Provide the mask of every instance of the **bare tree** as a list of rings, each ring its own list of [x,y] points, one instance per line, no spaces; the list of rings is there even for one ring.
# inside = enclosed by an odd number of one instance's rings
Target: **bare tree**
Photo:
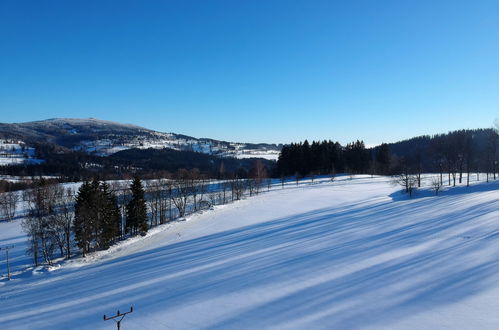
[[[442,183],[440,179],[437,177],[433,177],[430,184],[431,184],[431,188],[435,193],[435,195],[438,195],[439,192],[442,187]]]
[[[250,195],[251,196],[257,193],[257,184],[255,179],[251,178],[246,180],[246,185],[249,191]]]
[[[0,194],[0,210],[2,217],[8,221],[12,221],[14,219],[19,199],[18,194],[15,192],[7,192]]]
[[[267,171],[263,163],[259,158],[255,162],[254,167],[251,172],[252,172],[252,176],[255,182],[255,193],[258,194],[261,187],[264,181],[264,180],[267,176]]]
[[[129,188],[130,184],[129,180],[125,180],[123,181],[115,181],[110,183],[109,186],[110,192],[114,194],[116,198],[118,205],[120,215],[119,228],[119,235],[121,239],[125,236],[126,213],[126,206],[129,202],[131,197],[131,193]]]
[[[64,189],[62,185],[57,185],[53,187],[54,191],[53,193],[55,200],[54,202],[56,210],[51,216],[49,223],[52,228],[51,232],[54,234],[54,239],[59,247],[61,256],[65,256],[68,260],[71,256],[72,241],[71,237],[74,218],[74,214],[75,192],[70,188]]]
[[[416,175],[410,174],[406,170],[404,173],[393,177],[393,182],[394,184],[402,186],[404,189],[405,193],[407,193],[412,197],[413,192],[417,185],[418,179]]]
[[[229,191],[231,186],[229,181],[227,180],[225,180],[220,183],[222,196],[222,204],[226,204],[227,202],[227,196],[226,196],[228,191]]]
[[[179,169],[175,175],[173,181],[171,198],[174,204],[178,211],[179,217],[183,217],[185,214],[192,188],[191,187],[190,173],[185,169]]]
[[[27,215],[23,221],[22,226],[27,235],[30,242],[30,246],[27,252],[32,255],[35,266],[39,265],[39,258],[40,254],[43,259],[47,264],[52,265],[53,255],[54,249],[57,244],[56,235],[53,231],[54,229],[51,223],[54,212],[54,191],[46,184],[42,182],[35,188],[30,190],[26,190],[24,194],[24,199],[27,203]]]
[[[163,179],[158,180],[159,190],[159,207],[158,211],[159,215],[159,223],[164,224],[167,220],[168,215],[169,211],[169,207],[171,210],[171,198],[170,200],[171,192],[171,180]]]
[[[219,194],[214,192],[215,193],[209,193],[208,196],[209,203],[210,207],[216,205],[217,203],[217,197],[220,201],[219,196]]]
[[[413,161],[415,162],[416,168],[417,187],[419,188],[421,187],[422,169],[422,150],[419,148],[418,148],[415,153]]]
[[[232,200],[237,200],[241,199],[243,195],[246,188],[246,185],[245,180],[235,176],[230,180],[230,184],[232,195]]]
[[[270,191],[270,189],[272,185],[272,179],[269,177],[268,177],[265,179],[267,187],[267,191]]]
[[[194,211],[199,210],[200,206],[203,202],[204,196],[208,190],[208,182],[198,169],[194,169],[189,172],[189,179],[188,177],[190,188],[190,192],[192,196]]]
[[[165,217],[164,221],[166,222],[166,218],[169,221],[173,220],[173,197],[174,181],[171,177],[168,179],[162,180],[163,188],[163,195],[162,204],[165,210]],[[167,218],[166,214],[168,214]]]
[[[150,218],[150,226],[157,226],[160,222],[160,217],[162,194],[162,186],[158,180],[154,180],[150,181],[145,181],[144,183],[146,195],[146,203],[151,215]]]

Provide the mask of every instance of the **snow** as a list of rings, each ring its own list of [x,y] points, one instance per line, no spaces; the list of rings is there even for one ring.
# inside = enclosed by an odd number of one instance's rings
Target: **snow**
[[[18,176],[4,175],[0,175],[0,180],[3,180],[13,182],[28,182],[33,180],[33,177],[31,176]],[[59,178],[58,176],[46,175],[42,176],[36,176],[36,179],[42,177],[45,179],[55,179]]]
[[[83,151],[99,156],[108,156],[121,151],[134,148],[145,149],[151,148],[156,149],[170,148],[176,150],[191,151],[224,157],[246,158],[255,157],[273,160],[277,159],[281,146],[273,144],[259,144],[219,141],[207,138],[197,138],[171,133],[158,132],[134,125],[102,120],[91,118],[82,119],[74,118],[55,118],[46,120],[17,124],[16,130],[22,128],[16,135],[26,134],[25,130],[30,131],[37,136],[41,135],[42,140],[46,139],[46,134],[51,135],[53,141],[65,141],[68,135],[74,136],[69,141],[73,150]],[[35,152],[34,148],[27,148],[23,141],[0,140],[0,165],[21,164],[38,164],[44,161],[34,159]],[[26,148],[21,148],[22,144]]]
[[[35,148],[26,147],[26,145],[23,141],[19,141],[3,140],[0,139],[0,166],[10,165],[31,164],[39,164],[44,161],[39,159],[34,158],[35,154]]]
[[[13,261],[18,272],[10,282],[0,281],[0,323],[4,329],[109,329],[116,326],[102,317],[133,306],[135,311],[124,319],[121,329],[231,329],[235,328],[316,329],[499,329],[499,315],[496,310],[499,288],[499,183],[475,183],[470,187],[445,188],[437,197],[426,187],[410,199],[384,177],[342,176],[331,182],[327,177],[300,183],[288,182],[283,190],[278,183],[268,192],[189,217],[181,221],[154,228],[146,237],[136,237],[83,259],[75,259],[49,271],[43,268],[19,272],[27,258],[22,256],[23,235],[20,231],[19,220],[9,223],[0,223],[0,245],[14,244]]]
[[[269,160],[273,160],[277,161],[280,153],[279,151],[275,151],[269,150],[267,151],[255,151],[257,152],[251,151],[237,152],[237,153],[230,155],[232,156],[239,159],[248,158],[263,158]]]
[[[80,150],[102,156],[107,156],[117,152],[134,148],[143,149],[151,148],[156,149],[170,148],[175,150],[190,151],[213,155],[219,155],[224,157],[247,158],[263,158],[271,160],[277,160],[280,151],[276,149],[267,149],[263,147],[256,149],[248,149],[246,143],[231,143],[217,142],[213,140],[177,138],[174,134],[168,133],[153,132],[147,136],[139,135],[126,138],[122,137],[118,140],[110,139],[83,140],[78,146],[73,147],[74,150]]]

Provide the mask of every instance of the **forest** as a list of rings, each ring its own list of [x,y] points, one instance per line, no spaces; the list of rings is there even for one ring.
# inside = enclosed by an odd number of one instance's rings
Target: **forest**
[[[498,132],[493,129],[478,129],[476,130],[462,130],[430,136],[421,136],[395,143],[389,144],[384,143],[373,148],[366,148],[364,142],[359,140],[342,147],[338,142],[328,141],[320,141],[293,143],[283,147],[277,163],[277,173],[281,176],[300,176],[324,174],[345,173],[381,175],[392,175],[404,173],[418,174],[425,173],[446,173],[455,178],[457,176],[461,181],[463,173],[480,172],[495,176],[497,172],[498,154]]]

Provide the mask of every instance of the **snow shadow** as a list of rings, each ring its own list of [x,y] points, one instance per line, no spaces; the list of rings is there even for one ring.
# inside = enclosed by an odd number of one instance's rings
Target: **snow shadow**
[[[352,329],[375,325],[388,326],[390,322],[416,314],[422,311],[452,304],[486,290],[496,281],[499,270],[499,253],[489,253],[487,258],[474,258],[475,253],[487,251],[497,252],[499,237],[499,224],[492,222],[475,223],[475,219],[492,214],[499,209],[499,199],[489,203],[464,204],[456,192],[443,198],[402,200],[378,199],[347,204],[342,207],[323,208],[155,248],[76,269],[62,269],[30,282],[30,291],[21,286],[3,287],[0,299],[10,299],[2,308],[0,319],[6,328],[14,327],[21,318],[26,319],[36,328],[49,324],[57,324],[57,328],[76,328],[81,324],[104,327],[101,314],[134,305],[135,312],[146,316],[160,328],[201,328],[216,329],[286,327]],[[132,328],[148,329],[145,324],[133,324],[133,314],[126,320]],[[62,316],[71,312],[74,318],[67,322]]]
[[[438,197],[477,193],[499,191],[499,181],[493,181],[493,182],[477,184],[473,184],[468,187],[466,186],[448,186],[444,185],[439,192],[437,196],[434,191],[427,187],[419,188],[414,190],[412,198],[401,189],[389,195],[390,198],[395,201],[399,201],[403,200],[428,197]]]

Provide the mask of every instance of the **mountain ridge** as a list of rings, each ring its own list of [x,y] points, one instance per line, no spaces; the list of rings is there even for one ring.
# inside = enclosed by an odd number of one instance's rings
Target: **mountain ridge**
[[[192,151],[225,157],[245,158],[258,157],[269,159],[276,159],[282,145],[266,143],[248,143],[224,141],[208,138],[198,138],[182,134],[161,132],[136,125],[93,118],[51,118],[43,120],[18,123],[0,123],[0,139],[9,140],[19,140],[28,145],[43,142],[54,144],[60,147],[72,150],[77,150],[100,156],[108,156],[120,151],[136,148],[142,149],[147,148],[159,149],[166,148],[183,151]]]

